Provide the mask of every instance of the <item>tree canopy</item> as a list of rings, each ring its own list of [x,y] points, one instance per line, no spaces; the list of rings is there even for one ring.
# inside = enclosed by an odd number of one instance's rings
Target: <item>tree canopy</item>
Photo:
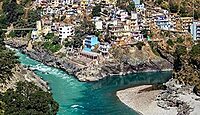
[[[20,19],[20,15],[21,16],[24,14],[23,7],[22,5],[17,4],[15,0],[4,0],[3,3],[3,10],[6,15],[7,21],[9,24],[15,22],[16,22]]]
[[[51,93],[42,91],[39,87],[36,86],[32,83],[24,82],[20,82],[17,84],[17,88],[16,91],[9,89],[6,93],[2,94],[2,100],[5,104],[5,113],[3,114],[9,114],[9,115],[13,114],[24,115],[28,115],[32,114],[37,115],[56,115],[56,114],[58,110],[58,103],[57,103],[53,100],[52,95]]]
[[[97,6],[93,7],[92,13],[93,17],[96,16],[100,16],[101,15],[100,11],[101,13],[101,5],[95,5]]]

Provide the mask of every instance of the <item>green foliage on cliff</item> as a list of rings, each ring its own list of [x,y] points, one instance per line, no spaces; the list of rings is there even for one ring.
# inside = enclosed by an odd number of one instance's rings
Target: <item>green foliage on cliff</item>
[[[150,41],[148,42],[150,46],[152,51],[155,55],[160,56],[160,55],[156,49],[156,48],[158,44],[156,42]]]
[[[12,74],[11,69],[12,71],[12,67],[13,69],[17,63],[19,63],[17,59],[18,59],[18,57],[14,55],[16,54],[12,51],[6,48],[4,43],[3,42],[3,38],[0,37],[0,83],[5,82],[5,80],[10,79],[10,77]]]
[[[40,10],[32,10],[28,12],[28,22],[27,22],[29,25],[29,27],[36,27],[36,21],[39,21],[41,18],[40,14]]]
[[[178,4],[174,3],[175,2],[170,2],[169,4],[169,8],[172,13],[177,13],[179,10],[179,8]]]
[[[0,29],[2,29],[6,28],[12,24],[13,24],[14,27],[19,28],[31,28],[36,27],[36,21],[40,19],[40,11],[38,10],[30,10],[25,9],[25,6],[29,6],[31,1],[32,0],[21,0],[20,3],[21,4],[17,4],[16,0],[3,0],[2,9],[3,12],[1,12],[0,17]],[[24,31],[15,31],[15,36],[17,37],[26,36],[29,32],[28,30]]]
[[[177,13],[182,17],[192,17],[193,15],[193,9],[194,11],[194,19],[196,19],[196,20],[200,18],[200,1],[198,0],[155,0],[154,3],[159,6],[163,8],[164,9],[168,10],[173,13]],[[193,6],[194,3],[194,8]]]
[[[191,51],[190,52],[190,53],[192,57],[196,57],[200,56],[200,44],[195,45],[193,46]]]
[[[130,2],[126,9],[126,10],[130,15],[132,10],[133,12],[135,9],[135,3],[134,2]]]
[[[167,42],[168,45],[172,47],[174,46],[174,42],[170,39],[168,39]]]
[[[0,93],[0,114],[11,115],[32,115],[30,114],[39,115],[54,115],[57,113],[58,109],[58,104],[53,100],[52,96],[49,92],[45,92],[41,90],[42,89],[38,87],[31,83],[25,82],[18,82],[16,90],[9,89],[4,94]],[[18,58],[13,51],[10,50],[6,48],[2,37],[0,37],[0,84],[7,84],[8,79],[10,81],[12,77],[12,69],[19,63]]]
[[[1,101],[5,103],[4,108],[5,112],[3,113],[6,115],[32,115],[56,115],[56,114],[58,110],[58,103],[57,103],[53,100],[52,95],[51,93],[42,91],[40,88],[31,83],[25,82],[20,82],[17,84],[17,88],[16,91],[15,91],[11,89],[7,90],[8,91],[2,94]]]
[[[9,23],[8,24],[14,23],[12,22],[17,22],[21,17],[24,13],[23,9],[24,9],[22,5],[17,4],[15,0],[4,0],[3,3],[3,11],[5,15],[6,13],[6,19],[8,20],[5,20]]]
[[[181,45],[177,45],[176,48],[175,52],[175,56],[178,56],[179,57],[184,55],[187,54],[187,51],[185,46]]]
[[[53,53],[59,51],[60,50],[62,46],[60,45],[60,41],[58,37],[53,34],[55,33],[48,33],[45,37],[45,38],[47,41],[43,44],[44,48]]]
[[[98,16],[102,15],[101,14],[100,11],[101,13],[101,5],[97,5],[92,9],[92,13],[93,17]]]
[[[192,45],[192,49],[190,50],[191,49],[186,50],[187,48],[183,45],[184,44],[178,43],[182,45],[177,45],[176,49],[174,53],[175,60],[174,61],[174,68],[173,77],[177,79],[182,83],[187,84],[194,86],[195,86],[194,91],[196,94],[200,96],[200,77],[199,79],[200,73],[200,44]]]
[[[176,41],[178,43],[183,43],[185,41],[182,37],[178,37]]]
[[[44,44],[44,48],[52,52],[52,53],[56,52],[60,50],[62,46],[58,44],[54,44],[51,42],[45,42]]]
[[[55,33],[48,33],[45,37],[45,39],[51,40],[52,39],[55,37],[54,34]]]

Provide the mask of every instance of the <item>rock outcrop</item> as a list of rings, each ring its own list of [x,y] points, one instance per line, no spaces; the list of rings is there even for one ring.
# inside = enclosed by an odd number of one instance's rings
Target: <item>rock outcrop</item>
[[[49,86],[48,88],[47,82],[44,81],[32,71],[27,68],[26,68],[21,65],[16,65],[16,67],[12,69],[12,73],[13,73],[11,78],[9,79],[11,80],[7,80],[4,82],[0,83],[0,92],[4,92],[8,89],[15,89],[16,87],[16,83],[21,81],[24,82],[24,81],[33,82],[36,86],[40,87],[43,91],[49,91]]]
[[[106,76],[121,75],[125,75],[131,73],[141,72],[160,71],[172,70],[173,66],[173,64],[167,60],[153,54],[151,50],[148,46],[144,47],[143,50],[139,50],[135,47],[129,47],[128,53],[126,49],[120,49],[118,50],[122,50],[122,56],[119,51],[115,54],[112,54],[116,56],[117,57],[113,57],[113,60],[104,62],[97,65],[92,65],[88,67],[81,68],[71,61],[65,57],[60,58],[51,53],[50,53],[41,47],[33,47],[31,51],[26,49],[26,45],[22,44],[18,44],[18,42],[15,43],[14,41],[11,42],[7,41],[6,43],[11,46],[19,49],[30,57],[45,64],[46,65],[62,69],[70,74],[74,75],[81,81],[96,81],[106,77]]]

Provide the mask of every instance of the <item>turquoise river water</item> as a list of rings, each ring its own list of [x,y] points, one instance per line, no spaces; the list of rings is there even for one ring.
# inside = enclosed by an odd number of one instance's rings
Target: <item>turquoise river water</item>
[[[29,58],[29,57],[17,51],[17,55],[21,58],[19,59],[21,64],[35,68],[37,68],[36,74],[41,77],[46,81],[48,81],[50,87],[53,94],[53,98],[59,103],[59,108],[58,115],[137,115],[137,113],[133,110],[128,107],[119,100],[116,95],[116,91],[122,89],[135,86],[147,84],[154,84],[166,82],[170,78],[171,74],[170,72],[164,72],[144,73],[132,74],[125,76],[115,76],[106,78],[97,82],[88,83],[84,82],[80,82],[73,76],[67,74],[63,71],[52,67],[49,67],[39,62]]]

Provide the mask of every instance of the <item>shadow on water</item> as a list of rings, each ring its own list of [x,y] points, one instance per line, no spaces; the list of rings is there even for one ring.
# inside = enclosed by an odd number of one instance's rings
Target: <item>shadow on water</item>
[[[84,109],[80,109],[80,113],[84,111],[84,114],[89,115],[98,114],[102,115],[106,114],[113,115],[137,115],[137,113],[133,110],[129,108],[120,101],[116,95],[116,91],[118,90],[136,86],[140,85],[159,84],[165,82],[170,79],[171,73],[169,72],[158,72],[154,73],[144,73],[132,74],[124,76],[117,76],[109,77],[97,82],[89,83],[88,87],[87,89],[82,91],[83,97],[75,100],[79,103],[81,104],[79,105],[83,105]]]
[[[50,91],[53,93],[53,97],[59,104],[59,108],[58,115],[137,115],[136,112],[125,105],[118,99],[116,95],[116,91],[122,89],[135,86],[147,84],[157,84],[165,82],[170,78],[172,72],[162,72],[148,73],[144,73],[132,74],[124,76],[118,76],[108,77],[104,79],[97,82],[88,83],[80,82],[72,76],[67,74],[61,70],[54,68],[46,66],[41,63],[31,59],[27,56],[17,51],[17,55],[21,58],[19,60],[21,64],[35,68],[37,68],[36,74],[41,77],[48,82],[52,90]]]

